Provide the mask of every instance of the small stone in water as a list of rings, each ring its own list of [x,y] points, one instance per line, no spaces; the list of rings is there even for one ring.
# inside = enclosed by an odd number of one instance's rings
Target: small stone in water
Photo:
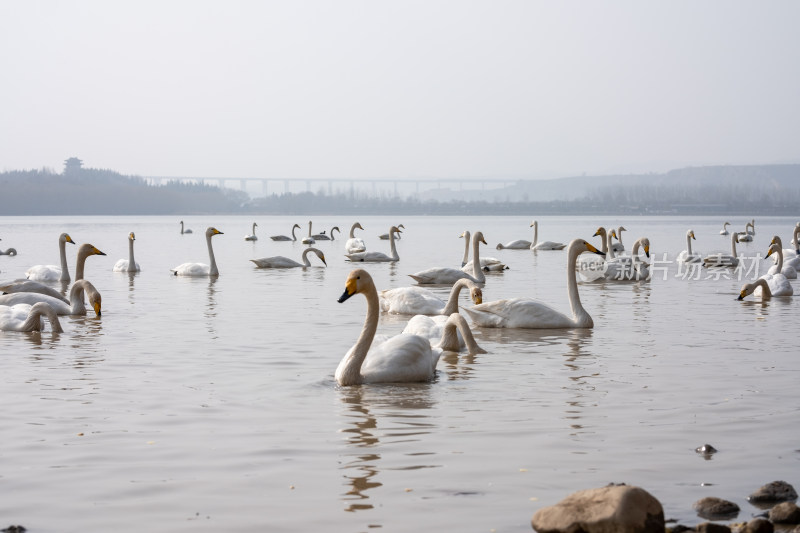
[[[710,455],[716,453],[718,450],[713,447],[713,446],[709,444],[705,444],[701,446],[696,448],[695,451],[702,454],[706,455]]]

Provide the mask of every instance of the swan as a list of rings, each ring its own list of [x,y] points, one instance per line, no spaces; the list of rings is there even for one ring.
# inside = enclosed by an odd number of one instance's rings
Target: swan
[[[736,245],[739,241],[739,235],[735,232],[731,234],[731,253],[729,254],[717,253],[708,255],[702,259],[705,267],[735,267],[739,265],[739,260],[736,248]]]
[[[334,231],[340,231],[339,227],[335,226],[330,229],[330,234],[327,234],[323,231],[322,233],[313,235],[311,236],[316,240],[328,240],[332,241],[335,240]]]
[[[601,255],[579,256],[576,262],[576,268],[583,278],[588,281],[592,281],[600,279],[604,277],[605,265],[607,259],[613,258],[613,251],[610,251],[609,244],[612,240],[614,230],[612,230],[612,234],[608,234],[605,227],[599,226],[592,237],[599,236],[601,240],[600,247]]]
[[[537,329],[552,328],[593,328],[593,319],[582,306],[578,292],[577,280],[575,266],[578,255],[588,251],[602,256],[603,253],[586,241],[581,239],[575,239],[568,245],[567,270],[567,288],[572,316],[568,316],[541,302],[528,298],[514,298],[483,303],[470,308],[464,308],[465,313],[471,318],[474,324],[480,327],[513,328],[533,328]]]
[[[692,229],[689,229],[686,234],[687,246],[687,250],[681,251],[677,258],[677,261],[691,263],[703,261],[701,255],[692,252],[691,240],[697,240]]]
[[[135,235],[132,231],[128,236],[129,259],[119,259],[115,264],[113,268],[113,272],[138,272],[141,270],[139,264],[134,261],[134,247]]]
[[[448,316],[458,310],[458,299],[462,288],[468,288],[473,303],[478,304],[482,302],[482,289],[469,279],[459,279],[453,284],[447,302],[443,301],[430,290],[417,286],[402,287],[380,291],[380,310],[394,314],[417,315],[443,315]]]
[[[6,255],[13,256],[17,255],[17,253],[16,249],[12,247],[5,250],[0,249],[0,255]]]
[[[517,239],[509,242],[505,244],[499,243],[496,247],[497,250],[508,249],[530,249],[532,245],[531,241],[521,239]]]
[[[69,305],[56,298],[44,294],[31,292],[20,292],[8,294],[0,296],[0,305],[6,305],[10,306],[20,304],[26,304],[33,305],[39,302],[44,302],[50,305],[58,315],[85,315],[87,311],[84,302],[84,293],[97,316],[101,316],[102,299],[100,294],[94,286],[87,280],[77,280],[73,284],[69,294]]]
[[[348,260],[352,262],[395,262],[399,260],[399,256],[396,249],[395,240],[395,233],[401,233],[399,227],[395,226],[392,226],[389,231],[390,238],[391,256],[389,256],[381,252],[368,252],[368,251],[345,254]]]
[[[720,230],[719,234],[723,236],[729,235],[729,233],[727,229],[727,226],[732,224],[729,222],[724,222],[722,230]]]
[[[753,294],[756,296],[760,296],[754,294],[756,290],[760,289],[759,292],[762,299],[768,299],[773,297],[766,279],[759,278],[752,283],[748,283],[742,286],[738,299],[739,300],[743,300],[748,295]]]
[[[283,235],[278,235],[269,237],[274,241],[296,241],[297,239],[295,235],[295,230],[300,228],[300,224],[294,224],[291,231],[291,237]]]
[[[66,303],[70,302],[61,293],[51,287],[40,282],[24,279],[19,279],[0,285],[0,292],[3,294],[7,294],[21,292],[34,292],[49,295]]]
[[[379,239],[384,240],[389,240],[390,238],[390,233],[387,233],[379,235]],[[405,229],[405,228],[403,224],[399,224],[398,223],[397,228]],[[398,234],[395,238],[399,240],[401,238],[399,234],[401,232],[398,232]]]
[[[181,234],[191,234],[194,232],[190,229],[184,229],[184,221],[181,220],[180,222],[181,228]]]
[[[471,233],[467,230],[462,233],[459,237],[465,239],[464,255],[462,261],[462,271],[469,273],[473,271],[472,261],[468,259],[471,241]],[[491,257],[480,257],[480,261],[481,269],[489,271],[502,271],[509,268],[499,259]]]
[[[764,279],[768,285],[772,296],[791,296],[793,293],[793,288],[785,275],[781,273],[783,266],[783,258],[782,249],[776,244],[771,244],[767,254],[767,258],[773,253],[777,253],[777,263],[775,271],[762,276],[758,279]]]
[[[311,245],[315,244],[315,240],[312,236],[312,221],[309,221],[308,226],[308,233],[307,237],[303,238],[301,241],[302,244],[306,244]]]
[[[42,323],[41,316],[46,318],[50,321],[51,328],[54,333],[59,333],[63,332],[59,319],[54,309],[46,303],[42,302],[38,302],[33,305],[25,304],[18,304],[11,306],[0,306],[0,330],[6,331],[29,332],[42,330]]]
[[[751,242],[755,234],[754,227],[754,219],[746,223],[744,232],[739,232],[739,242]]]
[[[631,281],[648,280],[650,276],[649,265],[638,256],[640,248],[644,250],[645,256],[649,259],[650,240],[645,237],[641,237],[634,242],[630,256],[627,255],[614,257],[611,251],[612,258],[606,261],[604,271],[604,278],[608,280],[623,281]],[[611,235],[615,235],[613,229]]]
[[[355,237],[354,233],[356,229],[364,229],[359,222],[355,222],[350,228],[349,237],[345,244],[345,250],[347,254],[357,253],[366,251],[366,246],[363,239]]]
[[[623,252],[625,248],[622,242],[621,236],[623,231],[628,231],[623,226],[619,226],[614,235],[619,241],[609,246],[611,251],[616,253]]]
[[[800,248],[798,236],[800,233],[800,226],[794,226],[793,231],[792,244],[793,248],[783,248],[784,261],[785,265],[790,265],[796,270],[800,269]],[[780,236],[775,236],[772,240],[770,244],[777,244],[782,247]]]
[[[534,229],[534,239],[530,247],[531,250],[559,250],[563,249],[566,245],[565,244],[551,241],[544,241],[538,244],[538,221],[534,220],[531,225]]]
[[[797,272],[794,266],[785,261],[784,260],[784,252],[782,248],[781,240],[779,236],[775,236],[772,241],[770,248],[774,246],[782,253],[776,255],[775,264],[768,269],[768,274],[770,275],[780,273],[788,279],[797,279]],[[769,257],[770,253],[769,251],[766,257]]]
[[[469,355],[473,355],[487,352],[477,344],[466,320],[457,311],[447,316],[441,315],[432,317],[424,315],[416,315],[409,320],[402,333],[417,335],[428,339],[432,347],[444,350],[457,352],[466,348]]]
[[[308,255],[311,252],[315,253],[327,267],[327,264],[323,252],[316,248],[310,247],[304,250],[302,254],[303,263],[297,262],[289,258],[282,256],[277,256],[250,260],[259,268],[283,268],[306,267],[310,267],[311,265]]]
[[[254,241],[258,240],[255,229],[257,227],[257,223],[253,221],[252,228],[252,234],[249,235],[245,235],[244,240],[249,241]]]
[[[480,243],[487,244],[481,231],[477,231],[472,237],[473,255],[473,274],[470,274],[460,269],[447,267],[435,267],[409,275],[420,284],[446,284],[450,285],[463,278],[469,279],[475,283],[484,284],[486,280],[483,270],[478,265],[480,265],[479,248]]]
[[[212,236],[223,233],[213,227],[208,227],[205,233],[210,263],[210,266],[202,263],[184,263],[170,270],[175,276],[218,276],[219,272],[217,267],[211,241]]]
[[[342,358],[335,372],[335,379],[340,386],[347,386],[365,383],[390,383],[431,381],[434,377],[436,365],[443,350],[436,348],[432,348],[428,340],[420,336],[408,334],[399,334],[378,344],[373,343],[379,320],[379,297],[372,278],[368,272],[362,269],[355,269],[348,275],[344,292],[337,302],[342,303],[357,293],[364,294],[367,301],[366,318],[357,342]]]
[[[35,281],[63,281],[67,282],[71,281],[67,265],[65,243],[76,244],[67,233],[62,233],[59,237],[59,241],[60,267],[52,265],[38,265],[30,267],[25,273],[26,278]]]
[[[76,272],[75,279],[76,281],[84,279],[84,272],[86,259],[92,255],[100,255],[105,256],[106,254],[98,249],[94,246],[88,243],[84,243],[79,246],[76,261]]]

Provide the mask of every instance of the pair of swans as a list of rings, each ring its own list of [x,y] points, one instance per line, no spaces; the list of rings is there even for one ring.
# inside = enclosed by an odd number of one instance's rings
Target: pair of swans
[[[277,235],[269,237],[274,241],[296,241],[297,237],[295,235],[295,230],[300,229],[300,225],[295,223],[292,228],[291,233],[291,237],[283,235]]]
[[[462,271],[468,273],[473,272],[473,261],[469,259],[469,255],[471,240],[471,234],[467,229],[458,238],[464,238],[465,242],[464,253],[462,261]],[[481,269],[487,271],[502,271],[509,268],[499,259],[492,257],[480,257],[479,260]]]
[[[353,262],[394,262],[399,261],[399,256],[396,248],[395,239],[395,234],[398,234],[398,239],[401,232],[398,226],[392,226],[389,230],[391,254],[391,257],[381,252],[364,251],[362,252],[346,253],[347,260]]]
[[[42,331],[43,323],[42,318],[46,318],[49,322],[53,333],[61,333],[63,330],[55,310],[49,304],[42,302],[38,302],[32,305],[26,304],[18,304],[10,306],[0,306],[0,331],[8,331],[25,332]]]
[[[20,304],[33,305],[40,302],[46,303],[59,315],[85,315],[87,311],[84,302],[84,295],[97,316],[101,316],[102,298],[98,290],[87,280],[77,280],[71,287],[69,295],[69,303],[65,303],[61,297],[56,297],[38,292],[14,292],[0,296],[0,306],[12,306]]]
[[[0,249],[0,255],[4,255],[15,256],[17,255],[17,251],[16,249],[12,247],[5,250]]]
[[[486,280],[484,273],[480,266],[479,244],[487,244],[481,231],[477,231],[472,237],[473,256],[472,275],[460,269],[448,267],[435,267],[409,275],[420,284],[445,284],[449,285],[454,283],[460,279],[468,279],[475,283],[484,284]]]
[[[703,265],[706,267],[734,267],[738,266],[739,262],[736,245],[739,241],[739,235],[735,232],[731,234],[731,254],[726,254],[722,253],[710,254],[703,258]]]
[[[219,271],[215,259],[211,239],[215,235],[220,235],[224,233],[213,227],[208,227],[205,234],[210,263],[210,265],[199,263],[184,263],[170,270],[175,276],[201,277],[208,276],[219,276]]]
[[[248,235],[245,235],[244,240],[247,241],[254,241],[258,240],[255,229],[257,227],[257,223],[253,221],[252,228],[252,233]]]
[[[446,328],[450,332],[447,337],[443,336],[442,341],[434,347],[428,338],[414,334],[402,333],[378,343],[374,342],[379,319],[379,296],[369,272],[361,269],[351,271],[346,281],[344,293],[338,300],[341,304],[356,294],[363,294],[367,302],[367,309],[365,321],[357,341],[340,361],[335,372],[335,378],[339,386],[348,386],[366,383],[402,383],[431,381],[435,376],[435,369],[443,350],[454,350],[458,342],[455,334],[451,328],[457,328],[466,322],[459,321],[456,315]]]
[[[696,239],[695,235],[692,229],[689,229],[686,234],[687,244],[687,249],[680,252],[676,260],[680,262],[691,263],[696,263],[702,261],[702,255],[692,252],[692,245],[691,241]]]
[[[603,270],[603,278],[607,280],[620,281],[632,281],[649,280],[650,276],[649,265],[639,257],[639,250],[643,249],[646,258],[649,259],[650,255],[650,242],[648,238],[642,237],[636,240],[633,245],[630,256],[624,255],[616,256],[611,246],[611,239],[616,236],[616,232],[613,230],[608,236],[608,255]]]
[[[483,303],[463,310],[478,327],[547,329],[580,328],[593,328],[593,319],[582,305],[579,297],[575,267],[578,256],[582,253],[589,252],[603,256],[605,254],[583,239],[572,240],[567,249],[567,290],[572,316],[568,316],[539,301],[528,298],[512,298]]]
[[[775,253],[775,264],[768,269],[768,275],[780,273],[788,279],[798,279],[797,271],[795,266],[800,258],[796,256],[792,257],[792,261],[786,261],[785,258],[786,250],[783,249],[781,240],[779,236],[774,236],[772,240],[766,257],[769,257],[773,253]]]
[[[184,221],[181,220],[180,222],[181,228],[181,234],[191,234],[193,233],[192,229],[187,229],[189,228],[184,229]]]
[[[394,314],[415,315],[437,315],[448,316],[458,311],[458,299],[462,289],[468,289],[470,297],[475,304],[482,303],[482,289],[472,281],[467,279],[459,279],[453,285],[446,303],[431,291],[417,286],[402,287],[380,291],[379,297],[380,307],[382,311]]]
[[[771,244],[768,251],[767,257],[774,253],[777,254],[777,263],[774,267],[770,269],[770,273],[762,276],[754,282],[746,284],[742,287],[738,299],[742,300],[748,295],[753,294],[756,296],[760,296],[765,299],[775,296],[793,296],[793,288],[785,275],[780,272],[783,266],[783,253],[779,244]]]
[[[793,234],[791,242],[792,244],[792,248],[785,248],[782,250],[785,264],[791,266],[796,270],[800,269],[800,225],[793,227]],[[770,244],[777,244],[782,247],[780,236],[775,236]]]
[[[130,232],[128,237],[129,259],[119,259],[113,267],[113,272],[138,272],[141,270],[139,264],[135,262],[134,253],[134,246],[135,236],[134,232]]]
[[[35,281],[44,281],[48,282],[57,281],[67,282],[71,281],[66,258],[66,243],[76,244],[67,233],[62,233],[59,237],[59,244],[60,266],[50,265],[36,265],[28,269],[25,273],[27,279]],[[85,243],[79,247],[76,262],[76,280],[81,280],[84,276],[85,260],[92,255],[107,255],[91,244]]]
[[[311,235],[316,240],[324,240],[322,241],[328,240],[332,241],[335,240],[334,231],[341,232],[338,226],[331,227],[330,234],[326,234],[324,230],[322,233]]]
[[[359,222],[355,222],[351,227],[349,233],[349,237],[345,244],[345,250],[346,254],[351,254],[358,253],[366,251],[366,246],[364,241],[360,238],[355,237],[355,230],[359,229],[363,230],[364,229]]]
[[[538,242],[538,221],[534,220],[530,226],[534,228],[534,241],[521,240],[523,239],[511,241],[505,244],[501,243],[497,245],[496,249],[500,250],[505,249],[520,249],[543,250],[561,250],[566,246],[565,244],[549,241]]]
[[[259,268],[285,268],[310,267],[311,265],[308,255],[313,252],[327,267],[326,259],[323,252],[318,249],[313,247],[309,247],[304,250],[302,254],[302,263],[300,263],[284,256],[277,256],[250,260]]]

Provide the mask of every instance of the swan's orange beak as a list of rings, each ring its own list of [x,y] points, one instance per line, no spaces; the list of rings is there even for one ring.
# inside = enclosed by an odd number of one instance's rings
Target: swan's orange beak
[[[99,299],[93,302],[92,301],[92,306],[96,314],[96,316],[101,316],[101,300]]]
[[[106,255],[106,254],[95,247],[93,247],[92,250],[92,254],[95,255]]]
[[[322,254],[320,258],[327,267],[327,263],[326,260],[324,256],[324,254]]]
[[[645,253],[647,258],[650,258],[649,247],[650,246],[645,246],[644,249]]]
[[[746,295],[746,291],[744,290],[742,290],[739,295],[738,300],[743,300]]]
[[[770,248],[767,253],[766,257],[768,257],[773,253],[773,249],[771,248]]]
[[[76,243],[71,239],[71,238],[68,234],[66,237],[66,242],[68,242],[74,244]]]
[[[339,303],[342,303],[348,299],[356,293],[357,289],[357,281],[354,277],[347,280],[345,290],[341,297],[338,300]]]
[[[607,255],[604,252],[600,251],[595,247],[589,243],[584,241],[587,249],[589,251],[599,255],[603,256]]]

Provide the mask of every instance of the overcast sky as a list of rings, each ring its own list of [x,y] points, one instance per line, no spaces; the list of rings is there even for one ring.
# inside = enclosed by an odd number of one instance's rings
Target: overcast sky
[[[87,166],[146,176],[310,178],[321,177],[555,177],[568,175],[662,171],[689,165],[800,162],[800,2],[795,0],[623,1],[348,1],[201,1],[197,0],[75,1],[0,0],[0,170],[48,168],[61,172],[64,159],[76,155]]]

